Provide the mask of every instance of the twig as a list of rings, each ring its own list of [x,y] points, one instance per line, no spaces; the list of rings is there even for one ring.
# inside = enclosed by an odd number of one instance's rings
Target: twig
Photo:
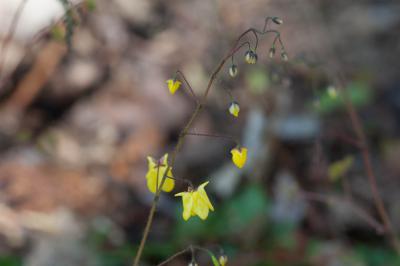
[[[189,89],[189,94],[191,94],[191,95],[196,102],[197,103],[198,103],[198,99],[195,93],[190,84],[183,73],[179,70],[177,70],[176,73],[177,74],[181,76],[184,81],[186,85],[185,88],[187,87],[188,91]]]
[[[362,219],[369,225],[379,234],[384,234],[385,230],[384,226],[381,224],[375,219],[360,207],[353,202],[346,199],[345,200],[333,197],[334,196],[328,196],[318,193],[306,191],[302,191],[301,194],[305,199],[324,203],[328,205],[335,203],[341,204],[343,202],[347,203],[358,216]]]
[[[191,251],[192,247],[191,246],[189,247],[184,249],[176,253],[170,257],[166,260],[157,265],[157,266],[161,266],[165,265],[173,260],[178,257],[190,251]]]
[[[24,8],[27,2],[27,0],[22,0],[22,1],[19,5],[12,19],[9,30],[5,38],[0,47],[0,75],[2,72],[3,66],[5,62],[6,54],[8,50],[9,44],[13,37],[21,15]]]
[[[377,185],[376,178],[372,165],[368,143],[360,118],[354,107],[352,102],[349,97],[348,93],[345,89],[345,79],[342,73],[341,68],[337,66],[339,57],[335,54],[332,47],[332,43],[329,38],[331,36],[327,34],[326,38],[321,38],[322,42],[321,47],[327,47],[327,59],[333,64],[333,68],[325,68],[327,76],[333,75],[336,86],[344,91],[344,101],[347,112],[349,115],[352,128],[357,138],[357,142],[360,146],[359,149],[360,149],[365,170],[375,206],[382,221],[385,229],[385,233],[397,254],[400,255],[400,242],[390,220],[388,213],[384,205],[382,198],[379,193]],[[303,12],[305,13],[303,17],[308,18],[314,17],[319,23],[323,23],[324,19],[318,12]],[[304,3],[296,5],[300,10],[305,8]],[[318,56],[318,51],[313,52]]]
[[[226,135],[211,134],[203,133],[189,132],[185,134],[187,135],[198,136],[206,137],[217,138],[221,138],[229,140],[236,143],[237,144],[239,143],[234,137]]]

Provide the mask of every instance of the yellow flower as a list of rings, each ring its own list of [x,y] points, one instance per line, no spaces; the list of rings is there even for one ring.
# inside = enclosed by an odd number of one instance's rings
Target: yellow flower
[[[183,218],[186,222],[191,216],[199,216],[203,220],[207,219],[209,212],[209,210],[214,211],[214,209],[210,201],[204,188],[209,182],[209,180],[199,186],[196,190],[190,190],[187,192],[182,192],[175,195],[176,196],[181,196],[183,205]]]
[[[166,81],[168,85],[169,92],[173,95],[175,94],[175,93],[179,88],[181,84],[181,82],[177,80],[173,79],[170,79]]]
[[[162,178],[163,178],[166,171],[168,167],[168,154],[165,154],[160,161],[157,162],[155,159],[149,156],[147,157],[148,161],[148,171],[146,175],[148,189],[153,193],[156,193],[157,187],[160,188]],[[173,190],[175,183],[173,179],[169,178],[166,177],[166,179],[162,187],[162,191],[169,192]],[[169,169],[167,176],[172,177],[172,169]]]
[[[329,97],[333,99],[337,98],[338,94],[337,89],[333,86],[329,86],[327,89],[327,93]]]
[[[227,263],[228,259],[226,255],[221,255],[219,258],[219,263],[221,266],[225,266]]]
[[[240,107],[238,103],[237,102],[233,102],[230,104],[229,111],[233,116],[238,117],[240,109]]]
[[[237,148],[235,148],[231,150],[232,158],[233,163],[239,168],[241,168],[245,165],[247,157],[247,148],[243,148],[243,147],[239,149]]]

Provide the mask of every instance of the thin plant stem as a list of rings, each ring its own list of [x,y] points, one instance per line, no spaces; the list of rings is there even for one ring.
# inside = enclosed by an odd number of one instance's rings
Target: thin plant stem
[[[325,47],[326,56],[333,66],[332,68],[326,66],[325,71],[328,77],[333,75],[333,78],[336,83],[337,87],[343,90],[344,100],[346,110],[349,115],[352,128],[356,136],[365,170],[375,206],[382,221],[385,228],[385,233],[396,253],[400,256],[400,241],[393,227],[387,211],[382,198],[378,190],[376,176],[373,169],[366,135],[359,116],[352,102],[349,97],[348,92],[345,88],[345,79],[341,69],[338,65],[340,56],[336,55],[330,40],[331,35],[327,34],[326,38],[322,38],[321,47]],[[318,12],[309,12],[305,11],[303,17],[310,19],[314,17],[314,20],[320,23],[325,21],[324,17]],[[300,10],[305,10],[305,4],[298,4],[297,7]],[[318,57],[322,51],[314,51]],[[314,38],[312,34],[310,38]]]
[[[165,172],[163,178],[162,176],[160,187],[162,187],[166,179],[167,174],[170,169],[174,166],[177,154],[181,148],[189,130],[197,117],[201,112],[206,102],[212,86],[227,60],[241,48],[241,46],[237,47],[242,37],[246,35],[247,33],[252,31],[256,34],[257,30],[251,28],[240,35],[229,52],[225,55],[211,75],[207,85],[202,99],[197,101],[196,107],[185,126],[180,133],[177,143],[174,148],[171,158],[170,163]],[[132,266],[138,266],[142,253],[150,231],[154,216],[160,197],[161,190],[157,190],[155,194],[146,224],[140,244],[134,260]]]
[[[194,245],[190,245],[190,246],[174,254],[159,264],[156,265],[158,266],[162,266],[172,261],[176,258],[190,251],[192,256],[192,261],[195,261],[195,257],[194,259],[196,249],[200,251],[202,251],[208,254],[212,254],[212,253],[209,249],[199,246]]]
[[[189,247],[184,249],[176,253],[170,257],[166,260],[157,265],[157,266],[161,266],[165,265],[170,262],[174,260],[176,258],[190,251],[192,252],[192,248],[191,246]]]
[[[182,71],[178,70],[177,69],[176,74],[181,76],[184,81],[186,85],[185,88],[187,87],[188,90],[191,95],[196,102],[197,103],[198,103],[198,99],[195,93],[190,84],[186,78]]]
[[[367,141],[360,119],[351,101],[348,97],[348,93],[345,93],[345,102],[347,110],[350,116],[351,124],[356,135],[358,139],[359,144],[359,148],[361,152],[362,158],[372,195],[377,210],[385,228],[385,231],[389,238],[396,252],[400,255],[400,242],[393,227],[392,223],[390,219],[382,198],[379,193],[375,174],[372,165],[371,160],[370,153]]]
[[[239,144],[239,142],[232,137],[227,135],[211,134],[204,133],[188,132],[187,135],[197,136],[206,137],[217,138],[221,138],[229,140],[236,143],[237,144]]]
[[[23,0],[19,5],[13,17],[10,25],[9,30],[0,47],[0,75],[1,73],[4,65],[9,44],[12,39],[14,35],[20,18],[23,10],[27,2],[27,0]]]
[[[265,32],[267,28],[268,24],[269,21],[272,20],[272,17],[268,16],[265,20],[265,25],[264,23],[263,31],[261,32]]]
[[[142,253],[150,231],[154,216],[158,203],[160,196],[161,190],[157,190],[153,200],[149,214],[140,244],[133,263],[132,266],[138,266]],[[166,179],[167,174],[174,164],[176,159],[176,156],[182,145],[186,134],[190,128],[198,114],[199,114],[202,108],[202,104],[198,103],[195,109],[187,123],[181,132],[180,136],[176,145],[172,153],[171,161],[162,178],[161,182],[160,187],[162,187]]]
[[[386,231],[385,230],[384,226],[375,219],[360,207],[353,202],[347,199],[343,200],[338,198],[317,193],[313,192],[306,191],[302,191],[301,193],[302,197],[303,197],[308,200],[321,202],[330,205],[334,203],[339,204],[343,202],[348,203],[351,208],[355,213],[356,214],[375,230],[378,234],[382,234]]]
[[[247,42],[244,42],[236,48],[238,49],[238,50],[242,47],[247,44],[248,45],[248,49],[252,48],[251,47],[250,42],[246,41]],[[231,59],[233,65],[234,63],[234,54],[232,54]]]
[[[175,177],[167,176],[165,177],[170,179],[179,181],[184,182],[188,184],[189,184],[190,187],[194,189],[194,187],[193,183],[188,179]]]

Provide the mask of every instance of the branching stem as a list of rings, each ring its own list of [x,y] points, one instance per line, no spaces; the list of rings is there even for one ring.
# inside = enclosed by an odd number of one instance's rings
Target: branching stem
[[[174,166],[177,154],[181,148],[183,144],[184,140],[198,115],[200,114],[206,102],[212,86],[223,67],[228,59],[240,49],[244,45],[239,45],[240,41],[247,33],[252,32],[256,35],[256,42],[258,42],[258,38],[257,33],[262,34],[266,34],[267,32],[261,32],[255,29],[251,28],[240,35],[237,39],[229,52],[225,55],[211,75],[205,90],[203,97],[197,101],[196,107],[185,126],[182,130],[179,135],[178,141],[172,153],[171,159],[169,165],[164,174],[161,180],[160,188],[162,187],[167,177],[167,174],[172,167]],[[143,234],[139,247],[132,265],[134,266],[138,266],[144,247],[148,237],[160,196],[161,192],[161,189],[158,189],[154,197],[150,211]],[[178,71],[184,79],[187,84],[189,84],[183,75],[182,72]],[[203,249],[203,248],[193,246],[194,248]],[[191,89],[189,85],[187,86]],[[266,19],[266,23],[268,22]]]

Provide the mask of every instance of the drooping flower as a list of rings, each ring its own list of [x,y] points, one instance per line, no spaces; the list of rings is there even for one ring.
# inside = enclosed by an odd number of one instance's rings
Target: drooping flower
[[[283,24],[283,20],[281,18],[277,17],[273,17],[272,20],[275,24],[279,25]]]
[[[233,163],[239,168],[241,168],[245,165],[247,158],[247,148],[242,147],[240,148],[235,148],[231,150],[232,158]]]
[[[229,109],[230,115],[231,113],[234,117],[238,117],[240,109],[240,107],[238,103],[234,101],[232,102],[231,103]]]
[[[246,51],[245,56],[245,61],[249,64],[256,64],[258,57],[255,51],[251,50],[247,50],[249,51]]]
[[[281,54],[281,57],[283,61],[288,61],[288,56],[286,52],[284,50]]]
[[[338,93],[337,89],[333,86],[332,85],[327,88],[327,93],[329,97],[333,99],[337,98],[338,94]]]
[[[172,169],[168,165],[168,154],[165,154],[158,162],[153,158],[149,156],[147,157],[148,161],[148,171],[146,175],[148,189],[153,193],[156,193],[157,187],[160,188],[162,179],[163,179],[165,172],[169,169],[167,174],[165,178],[166,178],[163,185],[161,189],[166,192],[169,192],[173,190],[175,183],[173,179],[167,177],[167,176],[172,177]]]
[[[214,211],[214,209],[210,201],[204,188],[209,182],[209,181],[201,184],[196,190],[192,190],[190,187],[188,192],[181,192],[174,195],[177,196],[181,196],[183,205],[183,211],[182,215],[184,220],[186,221],[192,216],[199,216],[204,221],[208,216],[209,210]]]
[[[233,77],[237,76],[238,70],[237,66],[234,64],[232,64],[229,69],[229,73],[231,77]]]
[[[275,47],[271,47],[269,51],[269,57],[272,58],[274,57],[276,52]]]
[[[221,266],[225,266],[226,265],[228,261],[228,257],[225,255],[221,255],[219,258],[219,263]]]
[[[179,88],[181,84],[182,83],[178,80],[174,79],[170,79],[166,81],[168,85],[169,92],[173,95],[175,94],[175,93]]]

